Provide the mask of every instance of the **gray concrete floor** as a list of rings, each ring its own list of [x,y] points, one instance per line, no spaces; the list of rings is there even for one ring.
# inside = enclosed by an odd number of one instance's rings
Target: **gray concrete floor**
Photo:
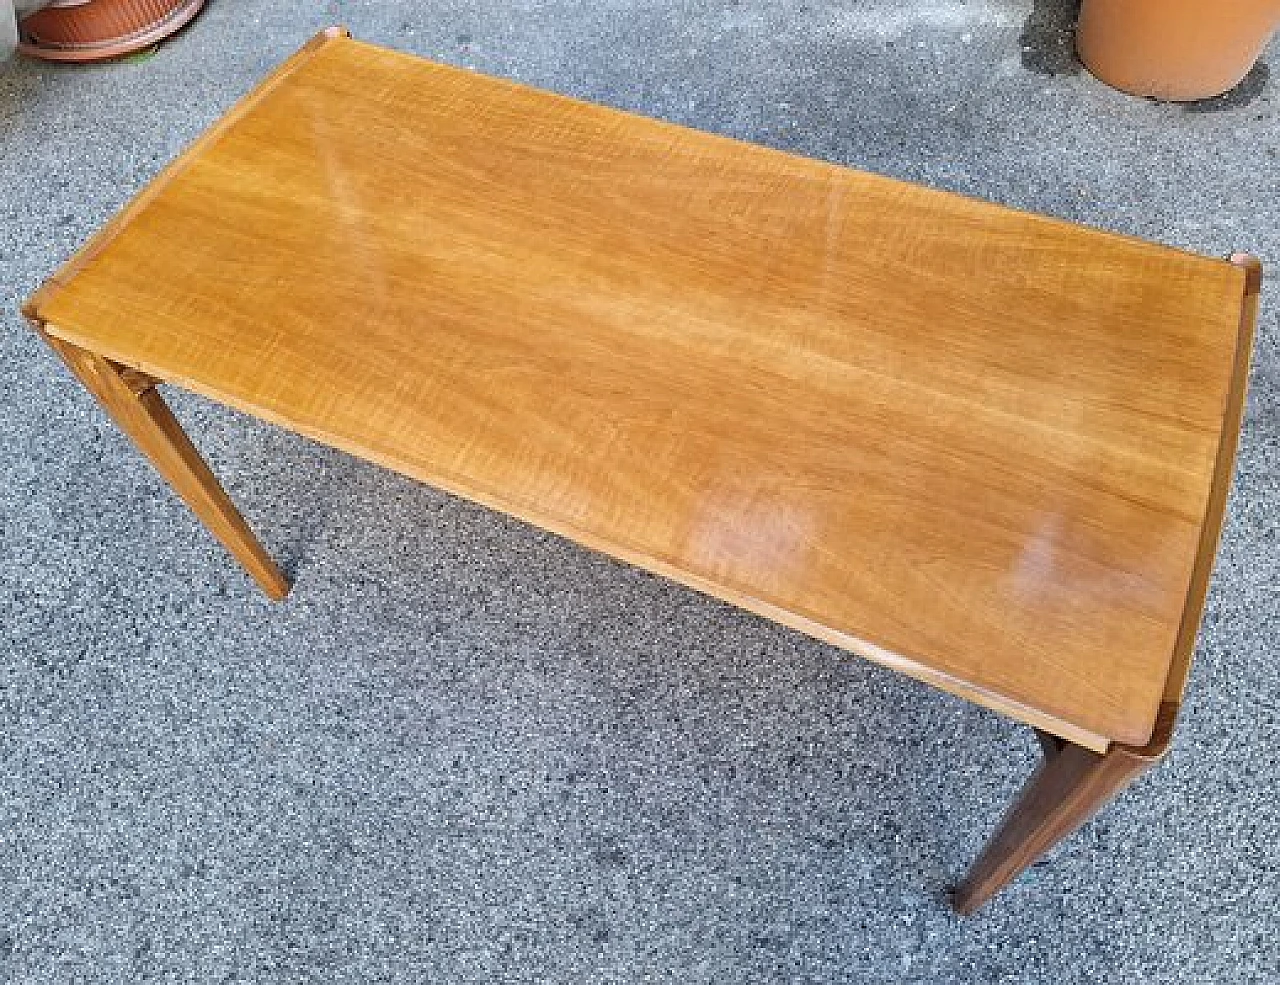
[[[267,605],[20,322],[15,305],[99,223],[270,67],[325,24],[345,21],[363,38],[699,127],[1218,255],[1243,248],[1280,262],[1280,102],[1263,66],[1230,98],[1189,108],[1124,98],[1081,72],[1070,55],[1070,2],[903,0],[463,0],[264,3],[216,0],[190,30],[144,61],[76,70],[17,61],[0,69],[0,975],[5,982],[1250,982],[1280,981],[1280,859],[1274,754],[1280,734],[1280,333],[1275,289],[1266,292],[1239,474],[1182,729],[1169,762],[973,920],[957,920],[943,898],[1032,763],[1032,738],[1009,722],[754,618],[284,433],[178,394],[174,404],[253,522],[298,578],[285,605]]]

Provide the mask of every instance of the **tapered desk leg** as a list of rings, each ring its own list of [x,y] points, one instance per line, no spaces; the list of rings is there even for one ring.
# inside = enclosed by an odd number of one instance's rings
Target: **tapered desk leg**
[[[1146,770],[1156,764],[1167,750],[1178,705],[1170,702],[1163,705],[1151,744],[1140,749],[1115,744],[1103,755],[1047,735],[1040,736],[1044,758],[953,895],[954,906],[961,914],[970,915],[1055,845],[1074,832]]]
[[[290,584],[256,538],[156,390],[156,380],[45,333],[46,340],[79,379],[206,526],[254,578],[270,598],[278,601],[287,595]]]

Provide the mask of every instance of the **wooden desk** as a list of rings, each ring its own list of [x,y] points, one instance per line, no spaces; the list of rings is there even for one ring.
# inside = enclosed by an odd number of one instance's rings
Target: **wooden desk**
[[[288,587],[166,409],[153,384],[171,382],[676,580],[1029,723],[1045,735],[1046,761],[958,898],[970,910],[1164,752],[1187,673],[1233,466],[1260,275],[1257,261],[1208,259],[605,109],[359,43],[335,28],[308,44],[185,153],[37,293],[25,311],[59,354],[272,598]]]

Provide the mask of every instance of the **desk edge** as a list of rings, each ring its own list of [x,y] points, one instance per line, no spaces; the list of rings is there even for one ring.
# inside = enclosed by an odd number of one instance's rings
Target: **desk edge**
[[[1242,429],[1260,300],[1263,270],[1260,259],[1245,253],[1235,253],[1227,261],[1242,271],[1241,309],[1231,377],[1223,412],[1222,427],[1199,543],[1188,588],[1186,601],[1162,698],[1161,708],[1172,707],[1158,715],[1143,750],[1159,755],[1168,749],[1189,676],[1225,518],[1227,503],[1234,477],[1237,451]]]

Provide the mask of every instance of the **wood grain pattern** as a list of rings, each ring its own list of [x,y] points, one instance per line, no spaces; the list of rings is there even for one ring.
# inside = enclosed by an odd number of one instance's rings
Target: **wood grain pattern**
[[[1164,703],[1150,745],[1139,749],[1117,744],[1103,754],[1070,743],[1058,744],[1042,739],[1043,760],[1026,784],[991,838],[952,897],[953,905],[962,915],[970,915],[1036,861],[1106,806],[1136,779],[1159,762],[1167,750],[1177,709],[1173,703]]]
[[[243,103],[27,306],[50,334],[660,573],[1093,748],[1148,741],[1171,670],[1201,549],[1228,411],[1239,396],[1239,332],[1246,274],[1240,267],[627,115],[361,44],[335,32],[299,55]]]
[[[1223,418],[1221,436],[1201,534],[1201,539],[1163,697],[1163,702],[1181,704],[1190,670],[1225,516],[1227,501],[1234,475],[1236,454],[1243,417],[1260,300],[1263,273],[1261,262],[1255,257],[1245,254],[1235,254],[1229,260],[1245,274],[1244,295],[1239,318],[1233,377]]]
[[[86,388],[97,398],[105,410],[222,544],[241,563],[269,597],[278,601],[288,595],[289,583],[247,525],[154,387],[155,380],[49,335],[46,340]]]

